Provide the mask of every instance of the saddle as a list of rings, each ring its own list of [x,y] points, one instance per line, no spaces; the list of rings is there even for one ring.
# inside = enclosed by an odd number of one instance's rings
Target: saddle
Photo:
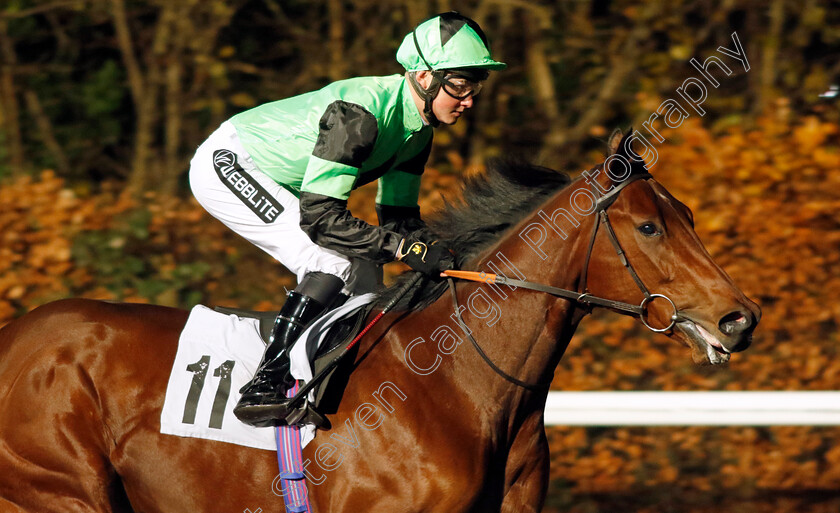
[[[346,359],[326,374],[314,388],[314,402],[305,401],[301,407],[290,413],[286,420],[289,425],[311,423],[327,429],[331,426],[325,415],[336,412],[352,370],[358,345],[351,350]],[[324,341],[318,348],[313,361],[313,376],[318,377],[319,373],[340,356],[352,340],[364,328],[364,322],[375,305],[371,303],[363,307],[355,313],[340,319],[328,326]],[[232,314],[240,317],[257,319],[262,342],[267,345],[274,323],[279,311],[262,312],[235,308],[216,306],[213,310],[225,314]],[[296,343],[304,342],[301,338]]]

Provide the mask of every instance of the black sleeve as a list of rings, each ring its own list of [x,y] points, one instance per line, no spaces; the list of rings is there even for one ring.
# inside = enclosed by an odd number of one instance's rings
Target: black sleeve
[[[347,201],[315,193],[301,192],[300,199],[300,226],[313,242],[325,248],[333,250],[351,258],[360,258],[379,263],[386,263],[394,260],[396,251],[402,239],[401,235],[385,228],[371,225],[353,216],[347,209]]]
[[[326,109],[319,122],[319,135],[313,150],[313,155],[327,161],[340,163],[351,167],[360,168],[365,160],[370,156],[376,141],[378,133],[377,119],[361,105],[338,100],[330,104]]]
[[[377,203],[375,207],[378,218],[380,227],[398,233],[403,236],[415,231],[420,230],[428,231],[426,224],[420,217],[420,210],[419,206],[411,207],[383,205]]]

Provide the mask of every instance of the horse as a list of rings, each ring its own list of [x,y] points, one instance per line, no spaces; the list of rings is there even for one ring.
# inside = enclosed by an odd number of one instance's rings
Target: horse
[[[462,201],[447,205],[432,227],[457,254],[459,266],[579,293],[572,299],[499,282],[460,282],[454,289],[460,315],[455,317],[445,281],[426,280],[361,340],[342,396],[330,417],[333,424],[303,450],[313,511],[539,512],[547,494],[549,462],[543,415],[550,380],[580,321],[593,309],[589,298],[603,297],[620,312],[622,304],[643,305],[633,311],[646,325],[691,348],[692,358],[701,363],[721,363],[749,346],[761,311],[714,262],[693,230],[693,213],[650,175],[642,159],[630,147],[631,135],[611,138],[608,160],[572,180],[565,174],[525,163],[499,162],[482,176],[465,179]],[[180,332],[189,315],[183,309],[66,298],[39,307],[0,329],[0,475],[0,512],[255,512],[281,509],[276,458],[270,451],[160,433],[160,414]],[[462,341],[469,338],[482,346],[487,360]],[[598,212],[593,204],[609,198]]]

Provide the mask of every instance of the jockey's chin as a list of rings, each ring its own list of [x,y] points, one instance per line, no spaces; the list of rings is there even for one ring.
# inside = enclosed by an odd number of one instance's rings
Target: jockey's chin
[[[446,115],[437,118],[441,124],[452,125],[456,124],[457,122],[464,113],[455,111],[456,112],[451,112]]]

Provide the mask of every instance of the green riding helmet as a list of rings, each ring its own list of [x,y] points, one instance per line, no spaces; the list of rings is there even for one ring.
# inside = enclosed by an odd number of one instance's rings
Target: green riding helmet
[[[490,70],[501,70],[506,68],[506,64],[492,60],[487,39],[483,31],[475,21],[453,11],[438,15],[421,23],[405,37],[397,52],[397,61],[408,71],[431,70],[442,70],[462,68],[482,68]]]
[[[506,68],[506,64],[492,59],[487,39],[483,31],[475,21],[456,12],[453,11],[437,15],[421,23],[410,33],[406,35],[397,52],[397,60],[409,73],[409,80],[414,89],[425,102],[424,113],[431,126],[437,126],[439,123],[432,111],[431,105],[445,81],[444,74],[448,71],[456,72],[468,79],[476,82],[486,79],[489,70],[501,70]],[[428,70],[432,72],[432,82],[428,88],[424,89],[415,78],[415,71]]]

